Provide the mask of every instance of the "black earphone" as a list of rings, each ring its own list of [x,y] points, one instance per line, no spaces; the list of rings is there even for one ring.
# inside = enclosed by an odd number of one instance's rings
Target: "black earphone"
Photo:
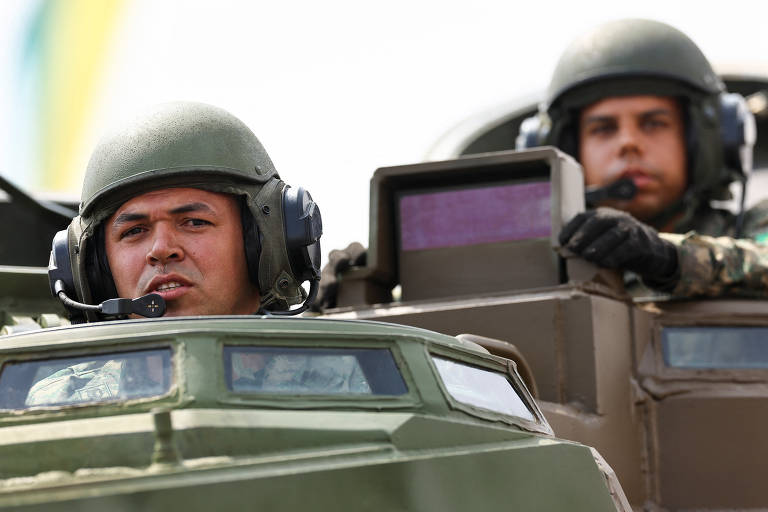
[[[86,321],[85,310],[98,311],[103,314],[110,314],[100,308],[117,297],[117,292],[106,255],[104,242],[103,223],[96,230],[92,241],[84,250],[86,277],[92,296],[91,301],[102,303],[98,306],[75,302],[69,297],[78,297],[72,267],[72,248],[69,243],[78,244],[70,239],[73,227],[71,223],[68,228],[59,232],[54,236],[48,270],[51,293],[63,301],[73,324]],[[321,251],[319,240],[322,234],[322,222],[319,208],[307,191],[301,187],[293,188],[286,185],[282,192],[282,203],[286,250],[293,275],[298,282],[310,281],[310,291],[301,307],[284,312],[271,312],[271,314],[284,314],[295,315],[308,309],[315,297],[320,277]],[[259,286],[259,264],[262,248],[261,234],[245,201],[241,198],[241,216],[246,262],[251,282]],[[113,313],[118,316],[133,313],[149,316],[159,316],[154,308],[146,309],[144,302],[139,302],[135,308]],[[74,247],[76,254],[80,247]],[[125,301],[129,299],[116,299]]]

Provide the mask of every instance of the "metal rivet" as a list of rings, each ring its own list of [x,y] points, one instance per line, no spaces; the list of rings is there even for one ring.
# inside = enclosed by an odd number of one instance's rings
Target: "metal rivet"
[[[269,206],[268,205],[264,205],[262,208],[262,212],[266,215],[269,215],[271,210]]]
[[[287,279],[283,279],[279,281],[278,286],[283,289],[288,287],[289,286],[289,282]]]

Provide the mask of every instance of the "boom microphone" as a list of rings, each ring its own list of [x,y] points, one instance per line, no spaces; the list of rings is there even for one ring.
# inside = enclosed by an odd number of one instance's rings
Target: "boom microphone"
[[[54,285],[54,290],[56,295],[66,306],[77,309],[91,311],[96,311],[106,315],[126,315],[135,314],[149,318],[154,318],[162,316],[166,310],[166,304],[163,298],[159,294],[151,293],[134,299],[116,298],[107,300],[97,305],[91,305],[78,302],[69,298],[64,290],[65,286],[63,280],[57,280]]]
[[[610,199],[627,200],[631,200],[637,194],[637,188],[632,179],[626,177],[615,181],[603,187],[590,186],[585,188],[585,201],[588,206],[593,206],[602,201]]]

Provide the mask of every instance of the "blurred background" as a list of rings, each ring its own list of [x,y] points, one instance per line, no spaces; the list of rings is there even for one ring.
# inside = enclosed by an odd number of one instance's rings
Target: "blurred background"
[[[533,102],[545,88],[560,53],[573,37],[601,22],[624,17],[646,17],[670,23],[694,39],[718,70],[768,74],[768,42],[763,35],[768,9],[761,0],[738,0],[708,5],[663,0],[634,3],[597,0],[525,2],[486,0],[455,2],[441,0],[370,2],[355,0],[295,1],[105,0],[1,0],[0,5],[0,173],[15,184],[47,198],[77,198],[90,152],[106,127],[154,103],[175,100],[203,101],[226,108],[249,125],[265,145],[284,181],[310,190],[324,216],[324,251],[368,238],[368,180],[377,167],[418,162],[434,155],[448,132],[473,116],[513,102]]]

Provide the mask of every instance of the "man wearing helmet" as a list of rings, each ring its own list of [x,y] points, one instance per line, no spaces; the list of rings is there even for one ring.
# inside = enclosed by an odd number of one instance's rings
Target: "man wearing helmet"
[[[264,309],[283,311],[307,298],[300,285],[305,280],[316,282],[319,277],[320,214],[309,194],[300,188],[293,189],[281,181],[267,153],[252,132],[240,120],[220,108],[198,103],[183,102],[163,104],[103,138],[92,154],[84,181],[79,215],[55,240],[49,273],[52,289],[66,304],[74,321],[94,321],[116,311],[65,300],[69,296],[89,305],[120,297],[131,299],[155,293],[164,299],[168,315],[248,314]],[[151,300],[146,307],[157,308]]]
[[[546,102],[536,121],[523,128],[517,145],[553,144],[576,158],[583,165],[586,186],[602,187],[623,178],[631,180],[637,189],[634,198],[602,201],[599,208],[578,215],[560,232],[560,241],[567,249],[601,266],[632,271],[649,287],[682,296],[761,293],[768,282],[768,248],[748,239],[768,232],[768,203],[737,215],[712,207],[709,201],[730,199],[729,183],[744,179],[750,167],[755,123],[740,96],[725,92],[724,86],[696,45],[681,32],[665,24],[648,20],[624,20],[605,24],[573,42],[558,61],[548,92]]]
[[[559,60],[540,113],[524,122],[517,143],[518,149],[547,144],[556,146],[577,159],[584,166],[586,186],[603,187],[623,178],[633,181],[637,191],[631,200],[606,200],[595,209],[576,216],[558,236],[563,247],[600,266],[629,270],[651,288],[681,296],[734,294],[763,296],[768,282],[768,248],[754,240],[768,239],[768,202],[736,215],[711,207],[710,200],[730,200],[729,185],[736,180],[745,183],[751,162],[755,123],[741,96],[729,94],[701,51],[685,34],[665,24],[648,20],[624,20],[605,24],[573,42]],[[320,305],[334,307],[338,284],[336,274],[365,261],[365,249],[355,242],[342,251],[331,251],[329,264],[323,269]],[[646,291],[640,286],[630,291],[641,294]]]
[[[300,312],[311,304],[313,291],[306,298],[300,283],[311,280],[311,291],[316,289],[319,278],[319,238],[322,230],[319,210],[304,189],[292,189],[281,181],[267,153],[252,132],[240,120],[220,108],[198,103],[181,102],[162,105],[102,139],[93,153],[86,172],[79,215],[54,240],[49,273],[52,291],[65,303],[73,322],[94,321],[117,315],[136,314],[155,317],[164,304],[168,316],[252,314],[267,308],[279,311],[307,299]],[[125,359],[87,358],[38,380],[28,391],[25,402],[28,406],[100,401],[146,395],[155,383],[146,371],[138,393],[130,388],[137,377]],[[137,366],[150,369],[153,355],[148,354]],[[104,308],[115,301],[128,309]]]

